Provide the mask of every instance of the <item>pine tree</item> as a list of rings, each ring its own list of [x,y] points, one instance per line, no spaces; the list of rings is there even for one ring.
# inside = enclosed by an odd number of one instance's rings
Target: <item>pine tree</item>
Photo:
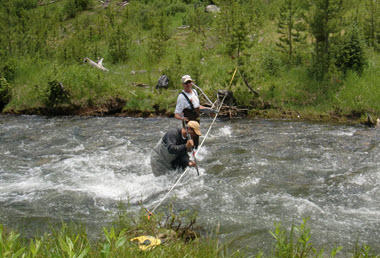
[[[248,26],[248,18],[245,10],[244,9],[244,5],[237,0],[227,1],[229,0],[225,0],[221,2],[221,13],[218,17],[218,24],[219,36],[221,40],[225,42],[226,46],[226,50],[227,54],[234,58],[239,58],[245,48],[249,47],[248,40],[249,29]]]
[[[128,58],[128,50],[130,39],[129,35],[119,26],[117,26],[116,30],[114,30],[111,34],[108,45],[108,51],[111,57],[113,63],[124,62],[126,62]]]
[[[10,86],[6,79],[0,74],[0,112],[2,111],[4,107],[8,104],[9,101],[11,96],[10,95]]]
[[[301,44],[305,42],[304,27],[303,21],[299,19],[300,8],[296,0],[284,0],[280,7],[280,15],[278,21],[278,28],[277,32],[280,34],[279,41],[275,44],[279,47],[280,51],[286,54],[287,63],[293,63],[296,50],[296,44]]]
[[[248,40],[247,38],[248,34],[247,26],[244,20],[241,19],[236,22],[231,34],[231,39],[227,44],[228,49],[229,53],[231,56],[235,56],[239,59],[241,55],[242,52],[246,49]]]
[[[167,21],[163,13],[157,17],[155,21],[153,30],[152,30],[150,39],[149,44],[149,51],[152,61],[156,61],[164,55],[166,50],[166,43],[170,38],[170,36],[168,30]]]
[[[313,66],[312,70],[317,79],[322,80],[325,76],[329,70],[331,62],[331,56],[332,52],[331,43],[331,37],[338,31],[343,5],[343,0],[309,0],[310,7],[310,14],[305,17],[309,25],[311,34],[312,34],[315,40],[314,43],[314,51]]]
[[[378,5],[378,0],[365,0],[366,13],[364,21],[364,31],[366,39],[368,46],[374,47],[377,50],[380,43],[380,21],[378,13],[379,10]]]
[[[354,24],[350,29],[344,38],[342,45],[339,50],[337,55],[336,62],[337,67],[345,73],[349,70],[353,70],[361,74],[367,62],[365,56],[364,52],[363,45],[360,33],[356,24]]]

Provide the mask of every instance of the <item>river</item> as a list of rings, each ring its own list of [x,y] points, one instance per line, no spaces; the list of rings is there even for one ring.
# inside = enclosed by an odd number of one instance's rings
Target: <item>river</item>
[[[254,255],[260,248],[270,252],[273,241],[269,231],[274,229],[274,223],[280,221],[288,228],[292,223],[299,225],[303,218],[309,218],[308,224],[312,233],[312,243],[318,248],[324,246],[328,250],[337,245],[344,246],[343,255],[352,252],[357,241],[370,245],[373,251],[380,253],[380,130],[363,127],[301,122],[260,120],[233,120],[216,122],[197,156],[201,175],[197,176],[193,168],[173,191],[171,197],[157,209],[165,212],[168,201],[172,201],[176,212],[187,209],[198,212],[198,225],[213,230],[220,223],[220,238],[224,241],[231,241],[231,249],[240,248]],[[29,235],[44,232],[48,224],[63,221],[73,221],[86,224],[95,232],[101,232],[101,227],[113,220],[120,203],[129,203],[129,209],[135,213],[140,209],[139,202],[149,208],[154,207],[174,183],[178,175],[174,173],[166,176],[156,177],[152,176],[149,159],[151,149],[169,128],[180,126],[178,120],[166,118],[70,117],[13,116],[1,115],[0,120],[0,223]],[[202,123],[202,133],[206,131],[212,120],[204,119]]]

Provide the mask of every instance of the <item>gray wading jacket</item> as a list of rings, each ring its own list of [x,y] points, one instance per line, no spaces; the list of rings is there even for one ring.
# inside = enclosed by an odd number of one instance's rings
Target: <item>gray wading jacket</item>
[[[160,140],[153,149],[151,155],[151,163],[152,171],[156,177],[165,174],[170,170],[176,169],[178,168],[183,169],[187,167],[189,162],[189,157],[187,153],[186,146],[187,140],[182,138],[181,129],[170,129]]]

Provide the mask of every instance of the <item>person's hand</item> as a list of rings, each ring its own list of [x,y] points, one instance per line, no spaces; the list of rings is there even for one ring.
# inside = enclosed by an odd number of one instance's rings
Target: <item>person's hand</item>
[[[196,162],[192,161],[189,161],[189,162],[188,166],[191,167],[195,167],[196,166]]]
[[[209,108],[211,109],[211,113],[218,114],[218,111],[215,109],[213,109]]]
[[[203,113],[212,115],[213,114],[217,114],[218,112],[218,111],[209,107],[203,107],[203,108],[199,110]]]
[[[194,141],[191,139],[187,141],[186,144],[186,149],[189,151],[191,151],[194,146]]]
[[[184,122],[188,122],[189,120],[187,117],[183,117],[182,119]]]

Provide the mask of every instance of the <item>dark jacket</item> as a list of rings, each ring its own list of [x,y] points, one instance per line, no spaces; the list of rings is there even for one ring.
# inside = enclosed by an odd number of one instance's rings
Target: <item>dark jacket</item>
[[[187,153],[186,146],[187,140],[182,138],[181,129],[170,129],[160,140],[153,149],[151,156],[151,164],[153,173],[157,176],[162,175],[168,172],[168,170],[175,169],[183,169],[187,167],[189,162],[189,157]]]

